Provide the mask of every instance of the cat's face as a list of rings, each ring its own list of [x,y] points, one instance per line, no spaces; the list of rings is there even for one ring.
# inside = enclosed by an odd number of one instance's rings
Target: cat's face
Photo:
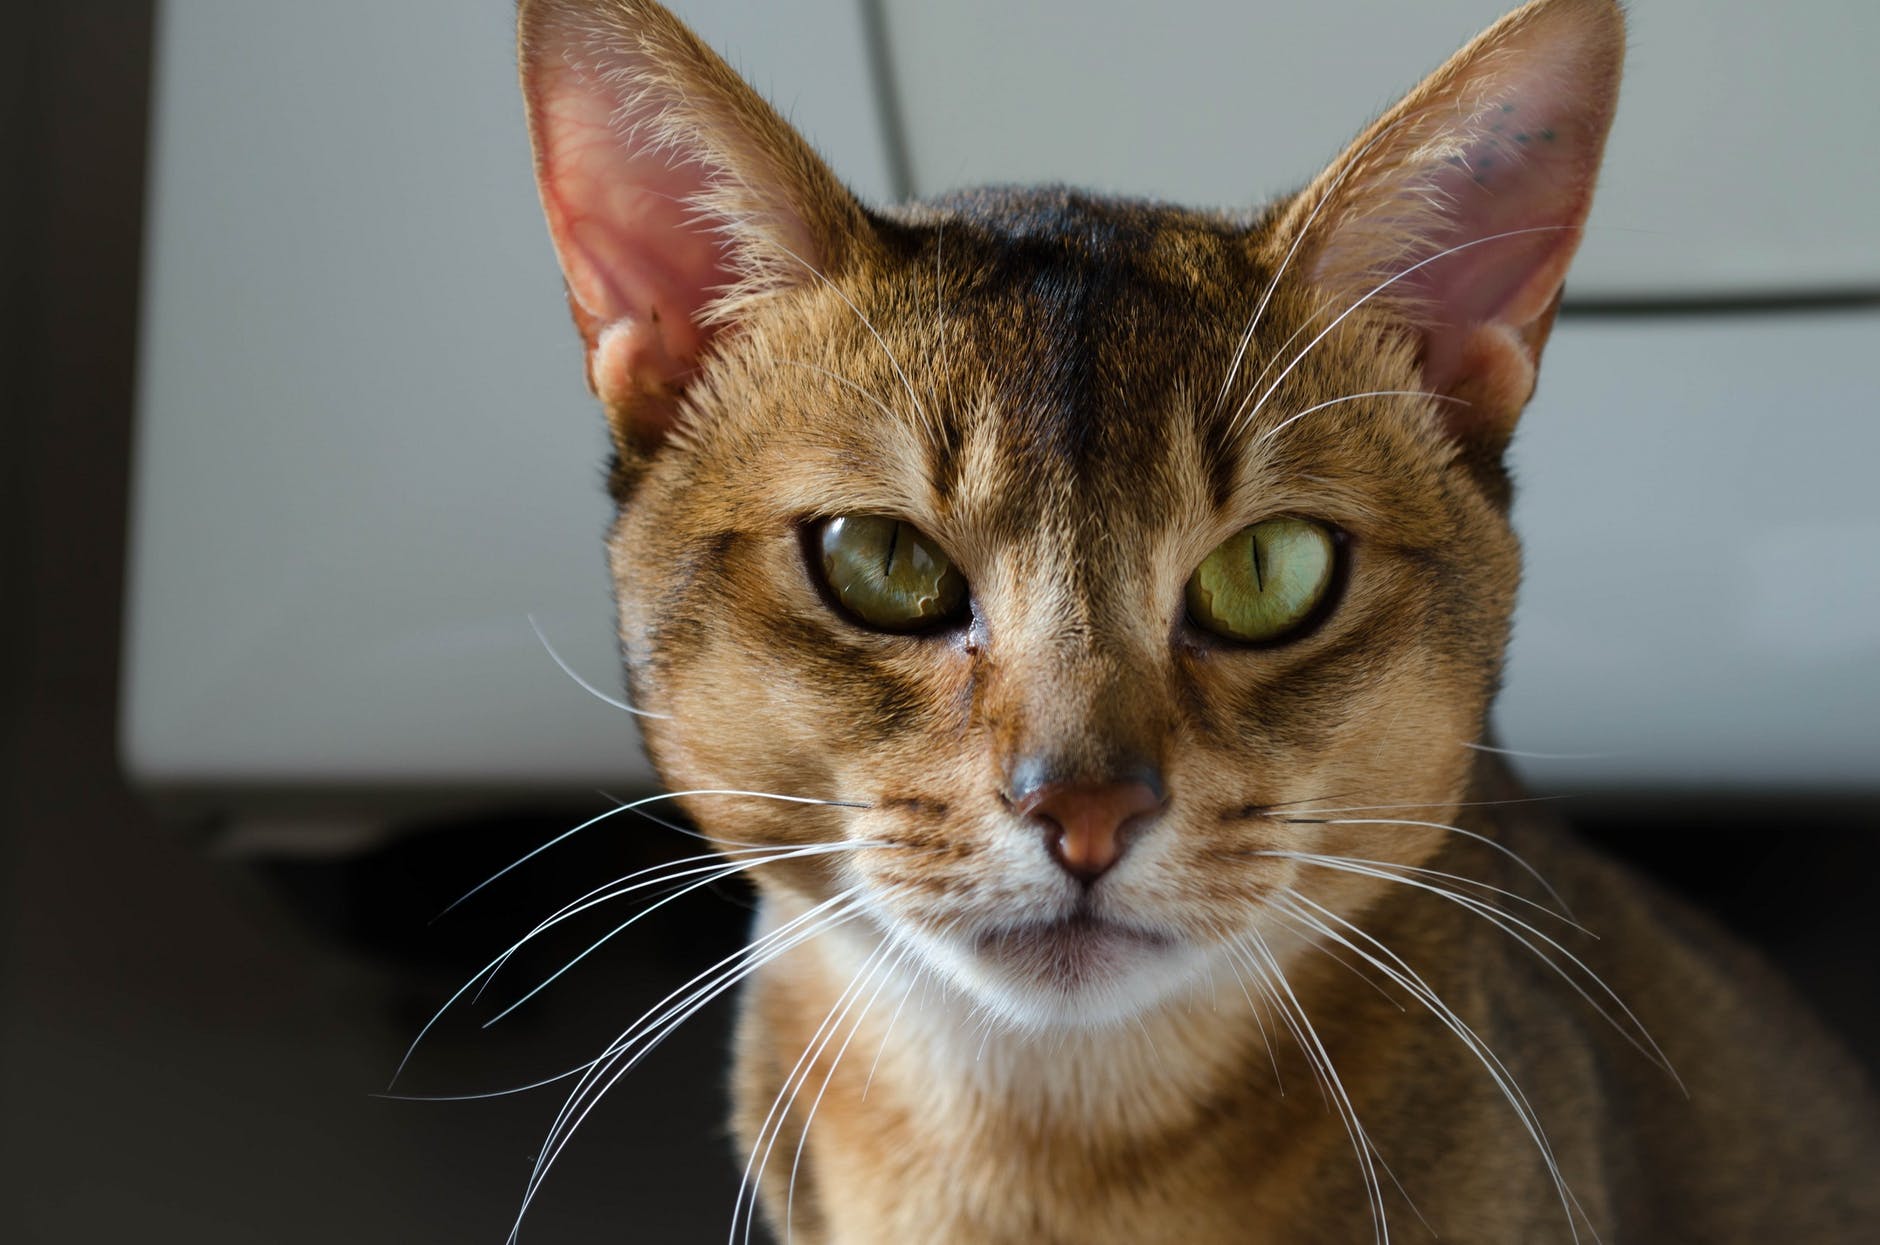
[[[1281,425],[1308,406],[1347,394],[1418,389],[1411,359],[1361,335],[1334,335],[1314,349],[1250,420],[1247,409],[1304,341],[1309,301],[1290,291],[1270,303],[1238,375],[1221,396],[1255,292],[1272,280],[1253,232],[1170,210],[1108,206],[1051,194],[937,212],[894,232],[893,256],[841,290],[807,286],[726,351],[715,385],[697,397],[696,433],[638,478],[611,544],[636,697],[671,718],[646,723],[664,777],[678,788],[753,788],[864,804],[835,810],[700,798],[699,817],[727,839],[798,842],[842,836],[885,843],[794,876],[815,897],[858,880],[874,914],[1002,1011],[1025,1016],[1108,1015],[1178,984],[1209,948],[1260,921],[1260,897],[1283,885],[1325,898],[1327,879],[1299,861],[1249,855],[1264,848],[1416,862],[1438,830],[1296,825],[1319,808],[1413,806],[1389,815],[1437,821],[1458,797],[1501,651],[1517,563],[1506,521],[1462,468],[1426,398],[1358,398]],[[1246,527],[1280,516],[1312,519],[1336,533],[1335,566],[1314,618],[1279,643],[1250,645],[1212,634],[1191,617],[1184,586],[1211,552]],[[823,575],[818,522],[837,516],[887,516],[924,532],[965,579],[965,610],[926,634],[888,632],[844,611]],[[1136,819],[1112,868],[1088,884],[1053,859],[1050,825],[1016,807],[1028,767],[1074,782],[1142,779],[1160,789],[1161,807]]]
[[[1611,104],[1574,99],[1558,62],[1527,79],[1475,48],[1465,52],[1297,198],[1251,221],[1047,191],[974,194],[885,218],[863,214],[674,22],[642,5],[601,5],[609,16],[655,30],[623,53],[603,25],[579,24],[585,55],[543,72],[535,122],[545,193],[591,362],[622,453],[611,555],[631,684],[659,772],[674,789],[758,790],[838,805],[690,796],[700,826],[739,845],[858,844],[759,869],[759,881],[815,903],[845,892],[927,966],[1000,1015],[1035,1024],[1110,1023],[1205,977],[1216,959],[1283,932],[1274,898],[1349,916],[1383,884],[1365,871],[1421,864],[1448,834],[1498,673],[1519,569],[1498,455],[1534,375],[1579,217]],[[688,196],[729,223],[681,279],[636,224],[596,243],[589,225],[636,175],[661,202]],[[1567,0],[1501,35],[1543,46],[1596,6]],[[1553,145],[1519,180],[1484,181],[1484,154],[1515,153],[1515,133]],[[546,4],[537,44],[578,36],[554,23],[583,6]],[[581,64],[601,66],[582,90],[631,92],[582,109]],[[652,118],[662,147],[636,156],[628,139]],[[732,95],[722,110],[695,104],[703,85]],[[1490,123],[1521,108],[1534,114],[1519,131]],[[1471,53],[1497,71],[1470,77]]]

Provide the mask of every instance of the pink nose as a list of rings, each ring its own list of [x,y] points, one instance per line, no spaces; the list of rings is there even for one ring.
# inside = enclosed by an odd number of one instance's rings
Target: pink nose
[[[1047,782],[1015,801],[1017,812],[1043,825],[1047,847],[1057,863],[1078,880],[1091,884],[1117,863],[1127,847],[1129,832],[1162,806],[1165,798],[1153,786],[1141,781],[1089,783]]]

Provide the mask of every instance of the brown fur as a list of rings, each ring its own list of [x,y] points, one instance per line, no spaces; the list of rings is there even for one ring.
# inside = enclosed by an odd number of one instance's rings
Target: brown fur
[[[1408,282],[1346,319],[1277,383],[1271,378],[1356,297],[1441,242],[1448,204],[1424,171],[1487,138],[1470,127],[1528,41],[1557,41],[1584,101],[1555,123],[1573,165],[1556,196],[1562,221],[1583,219],[1617,80],[1621,26],[1607,0],[1541,0],[1497,26],[1378,123],[1317,184],[1250,218],[1045,190],[985,190],[882,214],[860,209],[774,114],[666,13],[638,0],[524,0],[524,79],[552,223],[561,154],[548,66],[606,65],[586,87],[620,92],[619,113],[696,169],[732,293],[694,311],[702,342],[688,355],[663,303],[602,314],[570,270],[575,310],[619,451],[611,558],[630,683],[658,770],[673,787],[755,789],[854,802],[840,809],[691,796],[693,818],[721,839],[766,845],[876,840],[888,845],[754,869],[769,929],[858,884],[869,910],[765,967],[748,986],[736,1063],[736,1131],[747,1152],[854,975],[885,937],[898,954],[810,1061],[762,1174],[764,1214],[800,1242],[1350,1242],[1372,1239],[1372,1213],[1353,1142],[1272,1002],[1255,1006],[1240,960],[1171,960],[1176,987],[1117,1002],[1073,979],[1039,1016],[997,1014],[1012,981],[978,979],[932,947],[1082,903],[1199,949],[1263,934],[1388,1172],[1376,1171],[1392,1236],[1485,1242],[1698,1242],[1877,1240],[1875,1108],[1859,1074],[1760,967],[1704,922],[1575,843],[1465,744],[1483,737],[1520,570],[1500,452],[1532,385],[1577,229],[1515,240],[1504,266],[1533,274],[1488,320],[1452,324]],[[1209,550],[1250,522],[1310,515],[1345,534],[1335,609],[1290,644],[1243,650],[1184,623],[1181,585]],[[843,513],[896,515],[939,542],[973,587],[972,624],[932,637],[870,632],[830,608],[803,554],[804,524]],[[1012,765],[1029,757],[1082,777],[1148,762],[1164,776],[1171,802],[1114,871],[1082,898],[1002,794]],[[1594,968],[1635,1011],[1690,1093],[1524,946],[1476,913],[1411,886],[1250,852],[1282,849],[1438,871],[1545,900],[1522,869],[1471,835],[1520,851],[1602,941],[1503,902]],[[1532,1105],[1581,1211],[1569,1213],[1515,1111],[1455,1034],[1373,967],[1374,986],[1274,913],[1286,895],[1305,896],[1403,958],[1500,1060]],[[610,322],[665,342],[656,367],[605,345]],[[1225,403],[1216,401],[1256,302],[1272,291]],[[1288,417],[1341,395],[1434,387],[1435,394],[1379,397]],[[1345,808],[1390,824],[1329,825]],[[793,1156],[819,1099],[792,1193]]]

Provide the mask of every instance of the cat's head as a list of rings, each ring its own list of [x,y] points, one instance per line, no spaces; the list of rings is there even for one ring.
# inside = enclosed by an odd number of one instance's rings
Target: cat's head
[[[1616,95],[1623,29],[1610,0],[1539,0],[1491,28],[1383,117],[1299,195],[1252,214],[1200,212],[1050,189],[980,191],[890,213],[865,210],[775,112],[668,13],[640,0],[523,0],[524,80],[542,195],[588,364],[618,449],[611,556],[629,676],[657,768],[672,788],[755,790],[842,802],[833,807],[698,795],[687,806],[710,834],[744,845],[878,844],[765,866],[759,883],[813,902],[841,895],[983,1005],[1029,1023],[1100,1023],[1148,1005],[1311,904],[1348,916],[1383,884],[1366,870],[1423,863],[1449,838],[1500,669],[1519,567],[1500,455],[1526,400],[1585,215]]]

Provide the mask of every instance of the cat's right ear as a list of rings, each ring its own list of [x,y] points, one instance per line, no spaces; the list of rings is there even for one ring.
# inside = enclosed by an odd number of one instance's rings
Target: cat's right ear
[[[1624,47],[1624,22],[1617,0],[1533,0],[1483,33],[1382,117],[1291,205],[1276,237],[1297,247],[1331,317],[1353,315],[1412,345],[1427,389],[1451,399],[1443,415],[1450,432],[1466,449],[1497,459],[1531,393],[1567,270],[1583,230],[1616,100]]]
[[[644,0],[522,0],[518,18],[520,70],[540,196],[566,283],[572,314],[584,343],[589,385],[604,405],[618,450],[634,456],[654,451],[675,428],[685,391],[720,334],[736,331],[742,319],[776,291],[835,275],[856,258],[871,236],[866,213],[796,132],[728,66],[664,8]]]

